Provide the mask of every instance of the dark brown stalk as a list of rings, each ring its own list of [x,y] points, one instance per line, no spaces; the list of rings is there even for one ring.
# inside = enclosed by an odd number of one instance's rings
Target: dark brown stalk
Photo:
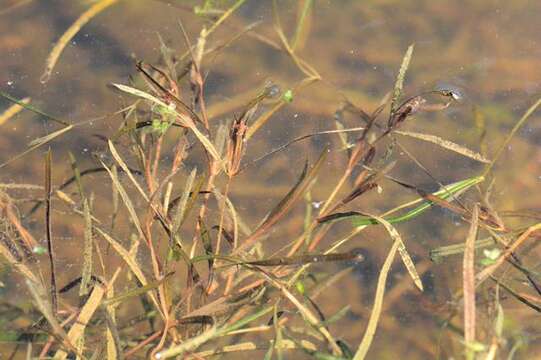
[[[45,205],[46,203],[45,214],[46,236],[47,241],[50,270],[51,297],[53,310],[53,314],[57,314],[58,310],[57,290],[56,279],[56,275],[54,257],[54,252],[52,230],[51,208],[52,184],[52,152],[49,147],[45,161]]]
[[[360,248],[357,248],[345,253],[319,254],[311,254],[277,258],[265,259],[240,263],[237,264],[257,266],[280,266],[303,265],[309,263],[336,262],[339,261],[351,261],[351,260],[359,262],[364,259],[363,254],[364,250]]]

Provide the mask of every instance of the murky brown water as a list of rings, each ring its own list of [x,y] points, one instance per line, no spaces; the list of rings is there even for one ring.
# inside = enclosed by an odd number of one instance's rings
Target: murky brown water
[[[516,121],[541,95],[541,21],[541,1],[414,1],[392,1],[315,1],[306,41],[301,41],[299,55],[317,69],[323,80],[304,89],[252,138],[246,160],[254,159],[293,138],[310,132],[334,129],[333,115],[345,95],[367,110],[373,110],[386,92],[392,89],[402,57],[409,44],[415,43],[413,58],[406,77],[405,92],[411,95],[443,86],[457,88],[464,100],[442,112],[416,116],[404,129],[435,134],[492,156]],[[0,4],[0,89],[18,98],[31,97],[33,104],[48,113],[74,123],[113,113],[121,107],[123,97],[107,88],[107,83],[126,83],[135,72],[134,58],[153,62],[159,57],[158,33],[170,47],[182,53],[186,50],[178,24],[180,18],[194,42],[203,23],[183,1],[119,2],[84,26],[65,49],[48,83],[39,82],[51,46],[88,5],[83,1],[30,1],[4,14],[1,9],[19,2],[14,0]],[[425,282],[425,295],[414,289],[397,259],[393,269],[380,325],[369,357],[376,359],[427,359],[461,354],[460,334],[442,328],[441,323],[449,313],[442,310],[452,300],[451,295],[461,288],[461,256],[436,265],[428,259],[429,248],[464,241],[468,225],[447,211],[437,209],[399,228]],[[289,57],[258,39],[256,33],[278,41],[273,28],[272,1],[248,1],[212,36],[213,45],[225,41],[250,23],[258,22],[254,33],[245,34],[208,61],[207,98],[213,124],[232,116],[230,103],[238,103],[270,79],[285,90],[303,78]],[[322,136],[296,145],[248,168],[231,187],[231,195],[243,220],[254,228],[296,180],[306,158],[315,159],[318,151],[329,142],[336,149],[340,146],[336,137]],[[368,260],[322,295],[318,302],[326,314],[333,314],[349,303],[351,307],[349,314],[331,327],[355,349],[362,336],[371,307],[377,274],[390,244],[381,230],[371,228],[356,238],[354,246],[365,246],[369,254]],[[533,209],[539,211],[541,176],[541,114],[534,114],[504,152],[495,169],[494,205],[498,211]],[[51,143],[54,159],[54,181],[57,185],[71,176],[67,151],[74,153],[82,168],[97,166],[91,154],[104,149],[104,143],[93,134],[113,135],[122,119],[112,116],[79,128]],[[482,165],[420,141],[399,139],[440,182],[448,183],[479,174]],[[509,296],[503,302],[506,318],[506,353],[521,339],[530,342],[516,352],[515,358],[529,359],[541,352],[540,325],[530,320],[538,314]],[[29,141],[59,128],[25,111],[1,125],[0,160],[1,164],[24,150]],[[79,269],[76,249],[81,245],[82,229],[78,218],[58,213],[54,227],[62,244],[59,261],[66,270],[59,282],[66,283]],[[0,183],[42,184],[44,149],[39,149],[0,169]],[[389,184],[382,195],[372,194],[354,204],[366,211],[383,211],[411,198],[410,194]],[[392,175],[433,190],[437,185],[396,148],[399,164]],[[302,231],[303,209],[298,207],[270,239],[273,249],[286,243],[279,239],[296,238]],[[320,185],[311,191],[312,200],[318,202],[336,184],[334,174],[344,167],[339,151],[331,156]],[[29,302],[7,270],[1,272],[0,300]],[[296,1],[278,1],[282,21],[289,35],[295,32]],[[110,183],[104,175],[95,175],[88,184],[96,193],[96,203],[104,204],[110,195]],[[37,216],[27,225],[38,234],[44,227]],[[338,265],[319,265],[322,272],[334,273]],[[535,266],[539,251],[533,250],[528,266]],[[516,225],[529,223],[522,219],[511,219]],[[0,100],[0,112],[10,104]],[[462,326],[459,316],[451,324]],[[484,129],[479,129],[479,119],[484,119]],[[106,205],[96,213],[107,213]],[[9,344],[0,351],[12,351]],[[493,326],[485,320],[485,330]],[[22,199],[27,193],[14,194]],[[346,233],[339,227],[336,234]]]

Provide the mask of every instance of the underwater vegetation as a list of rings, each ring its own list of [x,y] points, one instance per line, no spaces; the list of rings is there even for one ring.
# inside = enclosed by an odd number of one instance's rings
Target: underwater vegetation
[[[152,5],[103,0],[79,3],[69,22],[59,20],[62,30],[46,56],[36,57],[40,68],[31,70],[45,100],[58,84],[64,95],[42,102],[12,86],[0,87],[1,106],[0,123],[6,134],[25,134],[2,139],[0,198],[0,353],[6,358],[105,359],[287,358],[348,359],[393,358],[531,358],[539,349],[539,325],[528,321],[541,311],[541,290],[537,247],[541,233],[541,215],[534,196],[524,191],[537,181],[536,144],[525,139],[541,104],[539,94],[522,99],[520,111],[506,108],[502,101],[485,103],[462,81],[428,81],[427,66],[437,73],[446,59],[414,64],[427,43],[390,37],[400,54],[386,48],[360,51],[358,62],[347,58],[352,43],[335,45],[328,30],[351,15],[311,0],[254,2],[248,0],[183,2],[155,1]],[[149,42],[151,50],[113,56],[124,75],[111,76],[109,66],[90,62],[87,73],[80,71],[72,53],[75,46],[90,47],[86,29],[115,11],[149,15],[128,28],[116,21],[112,36],[97,36],[99,51],[119,52],[121,33],[131,33],[133,43]],[[350,35],[369,31],[365,45],[373,47],[382,26],[394,27],[396,1],[378,6],[344,1],[344,6],[370,20],[345,32]],[[467,46],[466,29],[449,27],[444,21],[459,18],[452,8],[419,2],[418,6],[436,18],[446,13],[441,29],[448,41],[453,32],[450,56]],[[165,17],[174,13],[172,40],[160,33],[141,35],[152,21],[164,21],[156,15],[160,6]],[[21,0],[0,9],[1,18],[41,4],[35,1]],[[474,89],[498,96],[508,80],[504,77]],[[429,27],[436,20],[413,14],[408,24],[412,32]],[[512,146],[530,151],[522,160],[509,159]],[[323,53],[337,50],[342,54],[332,66]],[[473,64],[463,77],[474,78],[481,64]],[[15,36],[0,43],[7,48],[20,41]],[[323,13],[343,15],[318,22]],[[85,107],[92,108],[93,116],[79,116]],[[105,78],[97,94],[88,91]],[[8,58],[0,62],[0,68],[13,66]],[[379,66],[388,83],[375,76]],[[96,81],[91,71],[103,72]]]

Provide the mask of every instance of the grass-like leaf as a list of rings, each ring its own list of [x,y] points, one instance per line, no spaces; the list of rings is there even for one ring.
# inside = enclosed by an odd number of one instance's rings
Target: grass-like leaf
[[[84,228],[84,239],[83,262],[82,276],[79,294],[82,296],[88,294],[91,279],[92,271],[93,240],[92,227],[92,219],[90,205],[88,199],[84,197],[83,204],[83,210],[85,227]]]
[[[483,173],[483,176],[486,176],[491,170],[503,152],[507,147],[509,143],[514,135],[526,121],[537,109],[541,104],[541,97],[528,109],[515,125],[504,141],[501,145],[490,163],[486,167]]]
[[[387,231],[390,235],[392,239],[399,242],[398,249],[399,253],[406,268],[415,285],[422,291],[424,290],[422,282],[415,267],[414,263],[410,256],[400,235],[396,229],[387,221],[381,217],[373,215],[368,215],[381,223],[385,227]]]
[[[437,136],[428,134],[414,132],[408,131],[404,131],[396,130],[395,133],[397,134],[414,138],[433,143],[445,149],[450,150],[464,156],[483,163],[490,163],[490,160],[486,158],[482,155],[461,145],[455,143]]]
[[[25,108],[17,102],[18,103],[15,103],[4,111],[4,112],[0,114],[0,125],[2,125],[22,110]],[[25,104],[29,104],[30,100],[30,97],[27,97],[18,101],[22,102],[21,103]]]
[[[21,158],[36,149],[44,145],[58,137],[73,129],[73,125],[68,125],[68,126],[42,137],[35,139],[28,144],[28,148],[22,152],[11,158],[4,163],[0,164],[0,169],[11,163]]]
[[[141,224],[137,215],[136,211],[130,198],[123,187],[115,173],[114,173],[101,161],[102,166],[105,168],[112,180],[114,186],[117,188],[118,192],[126,207],[130,216],[131,221],[135,226],[141,238],[145,238],[142,228]]]
[[[393,261],[397,251],[400,246],[401,240],[398,236],[398,238],[393,238],[394,242],[390,250],[382,267],[378,278],[374,302],[366,330],[362,340],[352,360],[360,360],[365,359],[374,337],[381,313],[387,278]],[[390,233],[391,237],[396,236],[395,232]]]
[[[403,58],[399,72],[394,86],[393,95],[391,102],[391,114],[393,114],[397,109],[400,99],[402,95],[403,85],[407,69],[408,69],[414,48],[414,43],[408,47],[408,48],[404,57]]]
[[[207,151],[218,163],[222,163],[219,153],[209,139],[198,129],[196,125],[191,118],[176,111],[159,99],[154,96],[143,91],[126,85],[118,84],[113,84],[111,85],[122,91],[132,95],[138,97],[148,100],[155,104],[159,105],[165,108],[175,112],[178,118],[182,120],[181,125],[187,127],[191,130]]]
[[[473,359],[474,357],[467,345],[475,342],[476,313],[475,294],[475,272],[474,268],[475,254],[475,241],[477,237],[478,225],[479,209],[477,205],[475,205],[472,213],[470,229],[465,244],[465,248],[463,262],[463,285],[464,307],[464,339],[466,343],[466,352],[469,358]]]
[[[88,323],[95,313],[102,301],[105,291],[104,287],[98,284],[93,287],[93,290],[90,296],[81,310],[76,320],[68,332],[67,339],[73,344],[77,344],[83,336]],[[67,359],[68,353],[62,349],[60,349],[54,354],[54,359],[63,360]]]
[[[141,195],[147,202],[149,202],[149,198],[145,192],[141,187],[138,182],[135,178],[131,171],[118,153],[112,141],[110,140],[109,139],[108,144],[109,148],[112,155],[119,165],[124,172],[129,178]]]
[[[101,0],[93,5],[82,14],[80,16],[66,31],[60,38],[54,46],[47,59],[45,70],[40,79],[43,84],[48,81],[59,58],[64,49],[73,37],[78,33],[80,29],[94,17],[101,12],[118,1],[119,0]]]
[[[237,250],[244,249],[256,242],[258,238],[262,235],[285,215],[302,196],[309,185],[316,177],[323,162],[326,157],[327,149],[324,149],[316,163],[308,171],[308,165],[306,164],[300,177],[297,182],[284,198],[275,206],[263,221],[245,241],[240,246]]]

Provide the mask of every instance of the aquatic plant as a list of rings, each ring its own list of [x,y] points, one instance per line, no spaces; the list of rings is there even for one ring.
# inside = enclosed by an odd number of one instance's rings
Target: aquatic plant
[[[449,108],[464,97],[453,88],[442,86],[405,97],[404,80],[414,55],[414,44],[408,47],[397,72],[395,84],[374,109],[368,110],[344,95],[328,130],[301,135],[256,158],[252,147],[255,136],[308,87],[326,80],[299,50],[308,37],[313,1],[300,1],[294,33],[288,36],[281,21],[279,4],[274,3],[275,40],[255,32],[255,38],[282,52],[295,66],[303,79],[282,89],[272,81],[262,84],[225,114],[213,115],[206,91],[206,61],[242,35],[253,31],[255,24],[241,28],[225,43],[214,43],[212,36],[245,1],[239,0],[222,10],[222,2],[205,1],[192,12],[209,20],[193,44],[182,23],[178,26],[186,50],[180,53],[162,43],[159,59],[135,61],[131,82],[110,84],[111,90],[121,94],[126,104],[110,118],[121,119],[114,135],[103,139],[103,151],[95,155],[96,167],[81,169],[77,158],[69,153],[72,176],[60,185],[53,183],[56,155],[50,148],[44,157],[42,185],[10,184],[0,188],[1,231],[0,254],[26,289],[33,306],[22,316],[34,320],[23,332],[3,335],[16,344],[13,357],[27,344],[31,356],[66,358],[202,358],[244,351],[261,351],[264,358],[283,358],[288,351],[297,351],[317,359],[366,359],[384,313],[393,304],[385,305],[391,268],[397,253],[407,274],[391,291],[395,300],[408,289],[415,294],[425,291],[423,272],[396,224],[411,223],[436,207],[469,224],[469,232],[463,244],[431,250],[434,261],[463,252],[463,285],[454,298],[464,302],[445,313],[444,325],[449,327],[458,307],[463,307],[463,327],[456,330],[468,359],[482,354],[492,359],[500,349],[505,312],[495,296],[496,311],[493,330],[483,334],[478,330],[476,293],[482,285],[507,293],[537,312],[540,293],[536,272],[524,266],[517,251],[526,241],[539,236],[540,223],[526,223],[510,228],[490,203],[491,170],[512,137],[541,103],[541,99],[531,106],[492,157],[440,137],[403,129],[417,116]],[[290,168],[299,176],[267,212],[266,216],[249,225],[231,191],[250,168],[264,165],[270,158],[307,140],[324,137],[334,139],[315,154],[307,154],[304,166]],[[347,302],[338,312],[329,315],[318,301],[371,255],[357,239],[372,227],[386,231],[377,243],[386,255],[378,273],[364,332],[354,335],[359,345],[352,346],[342,339],[343,332],[332,327],[350,313]],[[441,181],[400,143],[402,137],[415,139],[485,165],[484,171],[459,179]],[[61,246],[55,239],[55,209],[79,219],[82,237],[75,262],[80,274],[66,284],[60,284],[57,252]],[[25,108],[61,128],[31,142],[25,151],[0,164],[5,166],[89,123],[73,123],[51,116],[25,100],[0,92],[14,107],[7,110],[1,122]],[[117,1],[97,1],[68,29],[51,51],[42,80],[47,82],[67,42],[87,22]],[[397,145],[440,189],[428,190],[392,173],[400,159],[392,151]],[[387,211],[375,212],[362,201],[391,184],[414,198],[397,205],[377,204]],[[516,267],[537,293],[533,295],[515,291],[499,268],[506,264]],[[16,206],[10,189],[39,192],[26,213]],[[97,201],[92,175],[103,174],[111,191],[106,204]],[[284,229],[288,217],[299,216],[299,206],[304,208],[304,220],[295,237],[286,237]],[[28,221],[43,221],[45,244],[39,242]],[[482,262],[476,267],[474,249],[491,246]],[[339,166],[342,172],[328,171],[329,156]],[[339,263],[339,272],[329,274],[319,270]],[[348,128],[346,118],[355,122],[356,126]],[[477,190],[478,198],[464,196]],[[238,194],[245,194],[243,181]],[[480,231],[488,238],[478,240]],[[21,310],[13,305],[7,311]]]

